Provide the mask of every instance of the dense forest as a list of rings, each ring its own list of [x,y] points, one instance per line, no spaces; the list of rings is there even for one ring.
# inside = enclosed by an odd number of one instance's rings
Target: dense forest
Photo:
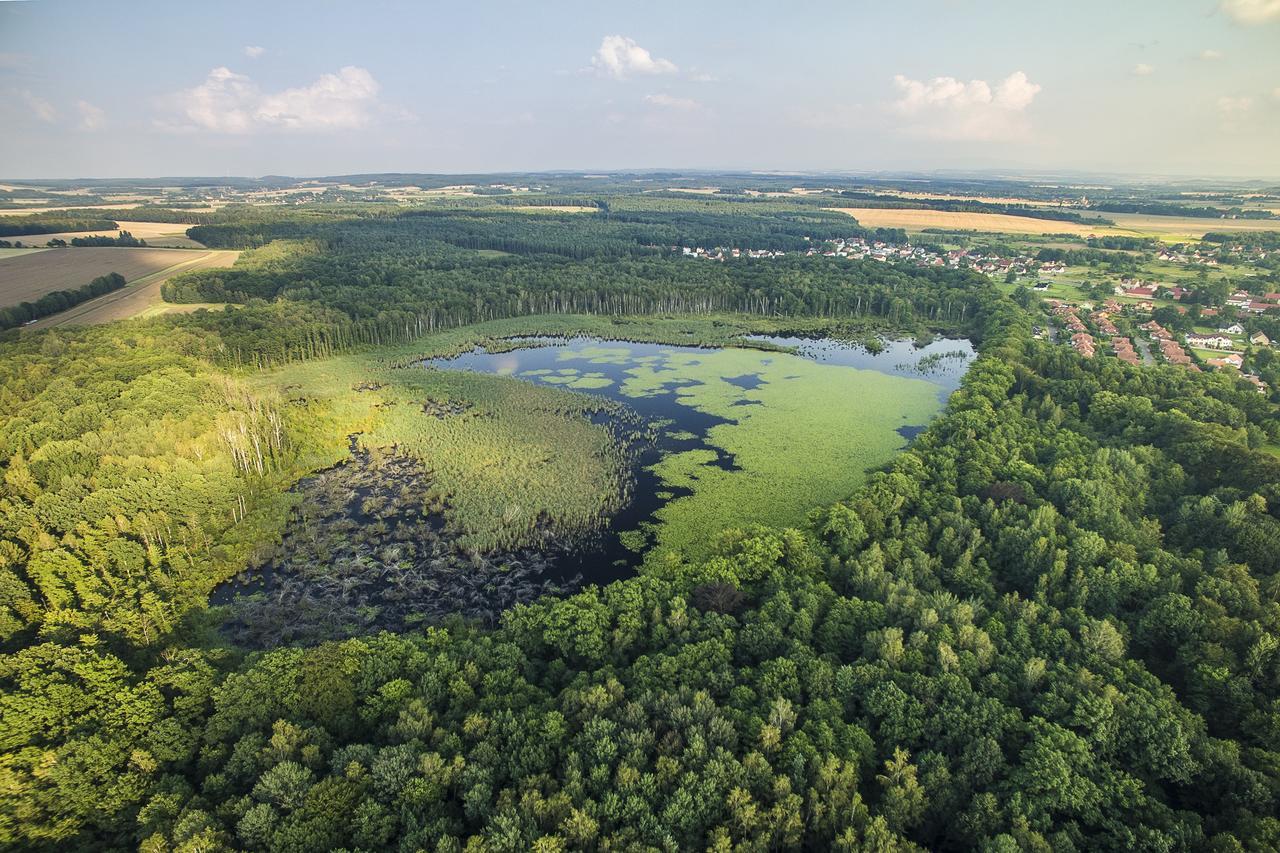
[[[0,216],[0,237],[22,236],[116,229],[117,223],[112,220],[103,218],[100,211],[81,211],[85,216],[74,216],[68,213],[54,213],[18,216]]]
[[[799,250],[805,237],[848,236],[857,226],[819,214],[657,199],[630,207],[615,200],[591,213],[456,211],[407,216],[259,216],[192,229],[208,245],[252,248],[234,269],[192,272],[165,285],[170,302],[229,302],[235,307],[78,330],[3,334],[0,353],[0,844],[20,849],[295,850],[839,849],[844,850],[1269,850],[1280,846],[1280,471],[1280,420],[1269,400],[1226,376],[1089,359],[1031,335],[1032,316],[982,275],[799,255],[718,263],[681,258],[673,247],[705,243]],[[775,318],[865,319],[895,330],[935,329],[970,335],[980,353],[941,417],[849,500],[815,510],[803,530],[725,530],[710,560],[670,562],[623,581],[515,606],[494,627],[457,615],[396,632],[248,653],[211,627],[207,596],[280,532],[294,505],[287,490],[318,466],[316,403],[292,401],[254,381],[261,366],[398,344],[401,358],[420,334],[491,318],[555,312],[603,315],[731,312]]]
[[[284,321],[288,328],[273,336],[260,335],[253,314],[235,313],[187,322],[218,325],[227,356],[237,363],[272,363],[333,352],[354,343],[397,343],[431,331],[499,317],[558,312],[604,314],[731,311],[767,315],[879,317],[909,328],[920,322],[965,328],[975,318],[975,277],[957,270],[909,271],[885,265],[847,263],[800,255],[727,265],[692,262],[679,256],[678,245],[715,245],[740,218],[746,244],[802,248],[808,244],[799,232],[819,225],[762,212],[753,217],[680,211],[668,217],[614,219],[615,214],[431,212],[392,218],[373,217],[332,222],[299,218],[191,228],[191,236],[215,248],[257,246],[234,269],[193,271],[164,283],[163,298],[174,303],[292,304],[319,315],[304,322]],[[819,234],[845,237],[862,230],[841,214],[826,214]]]

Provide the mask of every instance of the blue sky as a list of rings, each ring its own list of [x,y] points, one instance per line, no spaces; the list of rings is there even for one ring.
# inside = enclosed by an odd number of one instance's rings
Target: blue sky
[[[556,169],[703,168],[888,170],[1015,169],[1280,177],[1280,0],[1186,0],[1053,3],[949,0],[885,3],[646,2],[447,3],[97,2],[0,2],[0,175],[6,177],[321,174],[385,171],[451,172]]]

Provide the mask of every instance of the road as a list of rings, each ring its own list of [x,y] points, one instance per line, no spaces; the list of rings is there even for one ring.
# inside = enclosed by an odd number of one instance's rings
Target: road
[[[1155,360],[1151,352],[1149,341],[1145,338],[1136,335],[1133,339],[1137,348],[1140,353],[1145,366],[1151,366],[1155,364]]]
[[[175,275],[199,269],[230,267],[240,255],[239,251],[223,250],[210,250],[203,255],[174,265],[130,282],[123,288],[42,319],[24,328],[39,329],[73,325],[95,325],[135,317],[161,301],[160,290],[163,283]]]

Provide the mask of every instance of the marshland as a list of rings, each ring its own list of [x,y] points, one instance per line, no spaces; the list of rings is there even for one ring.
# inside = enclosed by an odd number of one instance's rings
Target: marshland
[[[225,631],[238,642],[258,646],[329,639],[440,621],[452,614],[490,624],[515,604],[709,556],[722,531],[801,524],[813,506],[851,494],[869,471],[886,462],[940,409],[974,353],[968,340],[940,338],[926,343],[865,332],[845,336],[748,333],[698,345],[647,341],[578,333],[536,334],[555,325],[531,323],[472,340],[448,336],[425,342],[426,358],[398,360],[362,358],[300,366],[274,377],[297,406],[327,413],[348,428],[346,455],[294,484],[293,509],[275,547],[262,550],[235,580],[218,588],[211,602],[228,609]]]

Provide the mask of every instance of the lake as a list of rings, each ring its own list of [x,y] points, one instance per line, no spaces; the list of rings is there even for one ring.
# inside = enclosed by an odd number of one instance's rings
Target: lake
[[[719,531],[752,525],[795,526],[812,510],[847,497],[864,481],[868,470],[887,463],[937,414],[975,356],[968,340],[938,339],[921,348],[910,341],[884,341],[878,353],[854,343],[829,339],[756,336],[753,341],[794,350],[790,352],[742,347],[704,348],[588,338],[518,338],[451,357],[423,361],[425,369],[476,371],[599,395],[623,403],[657,428],[653,442],[637,450],[634,497],[595,543],[557,561],[557,573],[566,577],[581,572],[588,581],[602,583],[632,573],[645,553],[652,559],[706,557]]]

